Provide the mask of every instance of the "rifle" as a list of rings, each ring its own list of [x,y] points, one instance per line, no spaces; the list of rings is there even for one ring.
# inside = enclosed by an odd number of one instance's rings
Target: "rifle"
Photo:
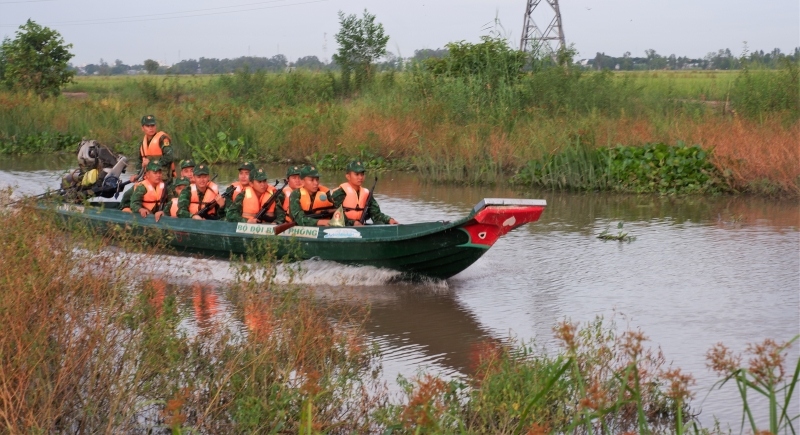
[[[278,195],[284,187],[288,184],[288,180],[284,180],[284,184],[279,188],[277,186],[279,181],[277,179],[273,186],[276,189],[270,197],[263,205],[254,218],[258,221],[266,221],[267,217],[267,212],[270,207],[277,199]]]
[[[217,207],[217,203],[215,199],[206,205],[200,210],[196,213],[191,216],[198,215],[204,219],[208,219],[207,213],[213,208],[211,207]],[[235,190],[235,186],[231,185],[225,191],[220,197],[227,199],[225,200],[230,200]]]
[[[163,189],[161,198],[160,198],[157,211],[161,211],[163,212],[165,211],[165,207],[167,200],[167,193],[169,189],[169,187],[165,184],[164,188]]]
[[[374,190],[377,184],[378,179],[376,175],[372,189],[370,189],[367,199],[366,204],[362,212],[359,222],[363,225],[365,224],[368,214],[370,208],[370,204],[374,194]]]

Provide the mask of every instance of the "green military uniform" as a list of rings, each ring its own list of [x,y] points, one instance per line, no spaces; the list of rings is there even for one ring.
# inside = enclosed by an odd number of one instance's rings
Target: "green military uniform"
[[[319,219],[307,216],[303,210],[300,203],[301,193],[301,189],[296,189],[291,194],[289,199],[290,207],[290,216],[297,225],[302,226],[317,226]],[[312,166],[306,166],[302,168],[300,175],[304,178],[309,176],[319,178],[319,172]],[[325,194],[319,191],[311,194],[311,202],[313,203],[317,195],[323,195]]]
[[[135,187],[137,187],[135,183],[134,187],[129,189],[124,192],[123,193],[118,207],[121,211],[122,210],[126,208],[129,208],[131,204],[131,197]]]
[[[392,218],[389,216],[382,213],[378,204],[373,195],[372,195],[367,205],[367,218],[372,220],[373,223],[378,224],[388,224]],[[343,206],[344,199],[346,198],[346,193],[342,188],[338,188],[331,191],[331,199],[336,209]],[[361,162],[352,161],[346,167],[347,172],[354,172],[361,173],[365,172],[365,168]],[[355,220],[345,218],[346,225],[350,226],[354,225]]]
[[[191,203],[191,188],[185,188],[178,197],[178,218],[191,218],[192,214],[189,210]],[[204,175],[209,175],[209,171],[207,165],[200,165],[196,167],[195,172],[194,171],[195,176]],[[217,219],[223,219],[225,216],[225,207],[219,208],[221,207],[216,206],[216,215]],[[201,203],[205,204],[204,198],[205,194],[204,192],[200,198],[199,197]],[[200,208],[201,210],[204,206],[203,204]],[[199,191],[197,195],[201,195]],[[208,192],[209,187],[205,192]],[[222,195],[221,191],[219,194]]]
[[[173,155],[173,149],[169,135],[163,135],[158,142],[161,149],[162,155],[157,158],[163,171],[162,179],[167,186],[172,178],[172,169],[171,167],[174,160]],[[154,115],[147,115],[142,118],[142,125],[156,125],[156,121]],[[137,163],[136,168],[138,172],[142,170],[143,157],[141,154],[141,149],[139,148]],[[141,147],[141,141],[137,144]]]
[[[275,214],[275,218],[274,223],[281,224],[286,222],[286,216],[289,211],[283,209],[283,205],[286,199],[285,193],[284,193],[282,188],[278,193],[276,200]],[[286,177],[288,183],[288,178],[294,175],[300,175],[301,167],[296,165],[288,167]]]
[[[133,189],[129,189],[133,192],[130,196],[130,207],[133,212],[138,212],[143,205],[143,198],[147,191],[146,187],[140,182],[135,184]],[[146,170],[149,171],[162,171],[161,167],[157,162],[152,162],[147,165]],[[165,201],[169,200],[165,197]],[[166,189],[166,183],[165,185],[165,191]],[[160,209],[154,210],[159,211]]]
[[[193,159],[185,159],[180,161],[179,166],[178,172],[176,178],[170,186],[170,193],[172,194],[176,186],[183,183],[177,182],[181,179],[186,179],[180,175],[180,171],[186,168],[190,167],[194,168],[196,165]]]
[[[244,190],[241,194],[237,195],[235,199],[230,204],[225,206],[226,212],[226,220],[232,222],[247,222],[248,219],[242,216],[244,196]],[[267,181],[267,173],[262,169],[251,170],[250,175],[250,182],[257,181]]]

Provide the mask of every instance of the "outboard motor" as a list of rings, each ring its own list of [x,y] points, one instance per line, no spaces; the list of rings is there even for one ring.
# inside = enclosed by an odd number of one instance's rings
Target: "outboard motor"
[[[121,185],[120,180],[121,173],[125,171],[128,161],[126,157],[121,155],[117,156],[106,147],[94,140],[88,140],[84,139],[81,143],[77,155],[79,168],[69,172],[62,177],[62,189],[68,190],[76,200],[81,200],[89,195],[110,198],[116,193]]]

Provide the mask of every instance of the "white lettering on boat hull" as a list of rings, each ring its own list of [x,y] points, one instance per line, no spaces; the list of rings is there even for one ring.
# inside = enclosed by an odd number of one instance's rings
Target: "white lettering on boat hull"
[[[237,223],[236,233],[243,234],[249,234],[261,236],[274,236],[274,225],[243,223]],[[305,227],[295,226],[280,234],[279,236],[310,238],[317,238],[319,233],[319,227]]]

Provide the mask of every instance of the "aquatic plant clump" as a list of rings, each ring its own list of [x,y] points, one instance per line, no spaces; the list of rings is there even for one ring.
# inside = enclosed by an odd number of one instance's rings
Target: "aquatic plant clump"
[[[621,146],[593,149],[580,143],[540,160],[532,161],[515,176],[514,181],[519,184],[539,186],[556,189],[593,190],[610,190],[626,192],[672,194],[717,193],[729,190],[725,178],[710,161],[710,154],[697,145],[690,146],[680,143],[675,146],[660,143],[641,146]]]

